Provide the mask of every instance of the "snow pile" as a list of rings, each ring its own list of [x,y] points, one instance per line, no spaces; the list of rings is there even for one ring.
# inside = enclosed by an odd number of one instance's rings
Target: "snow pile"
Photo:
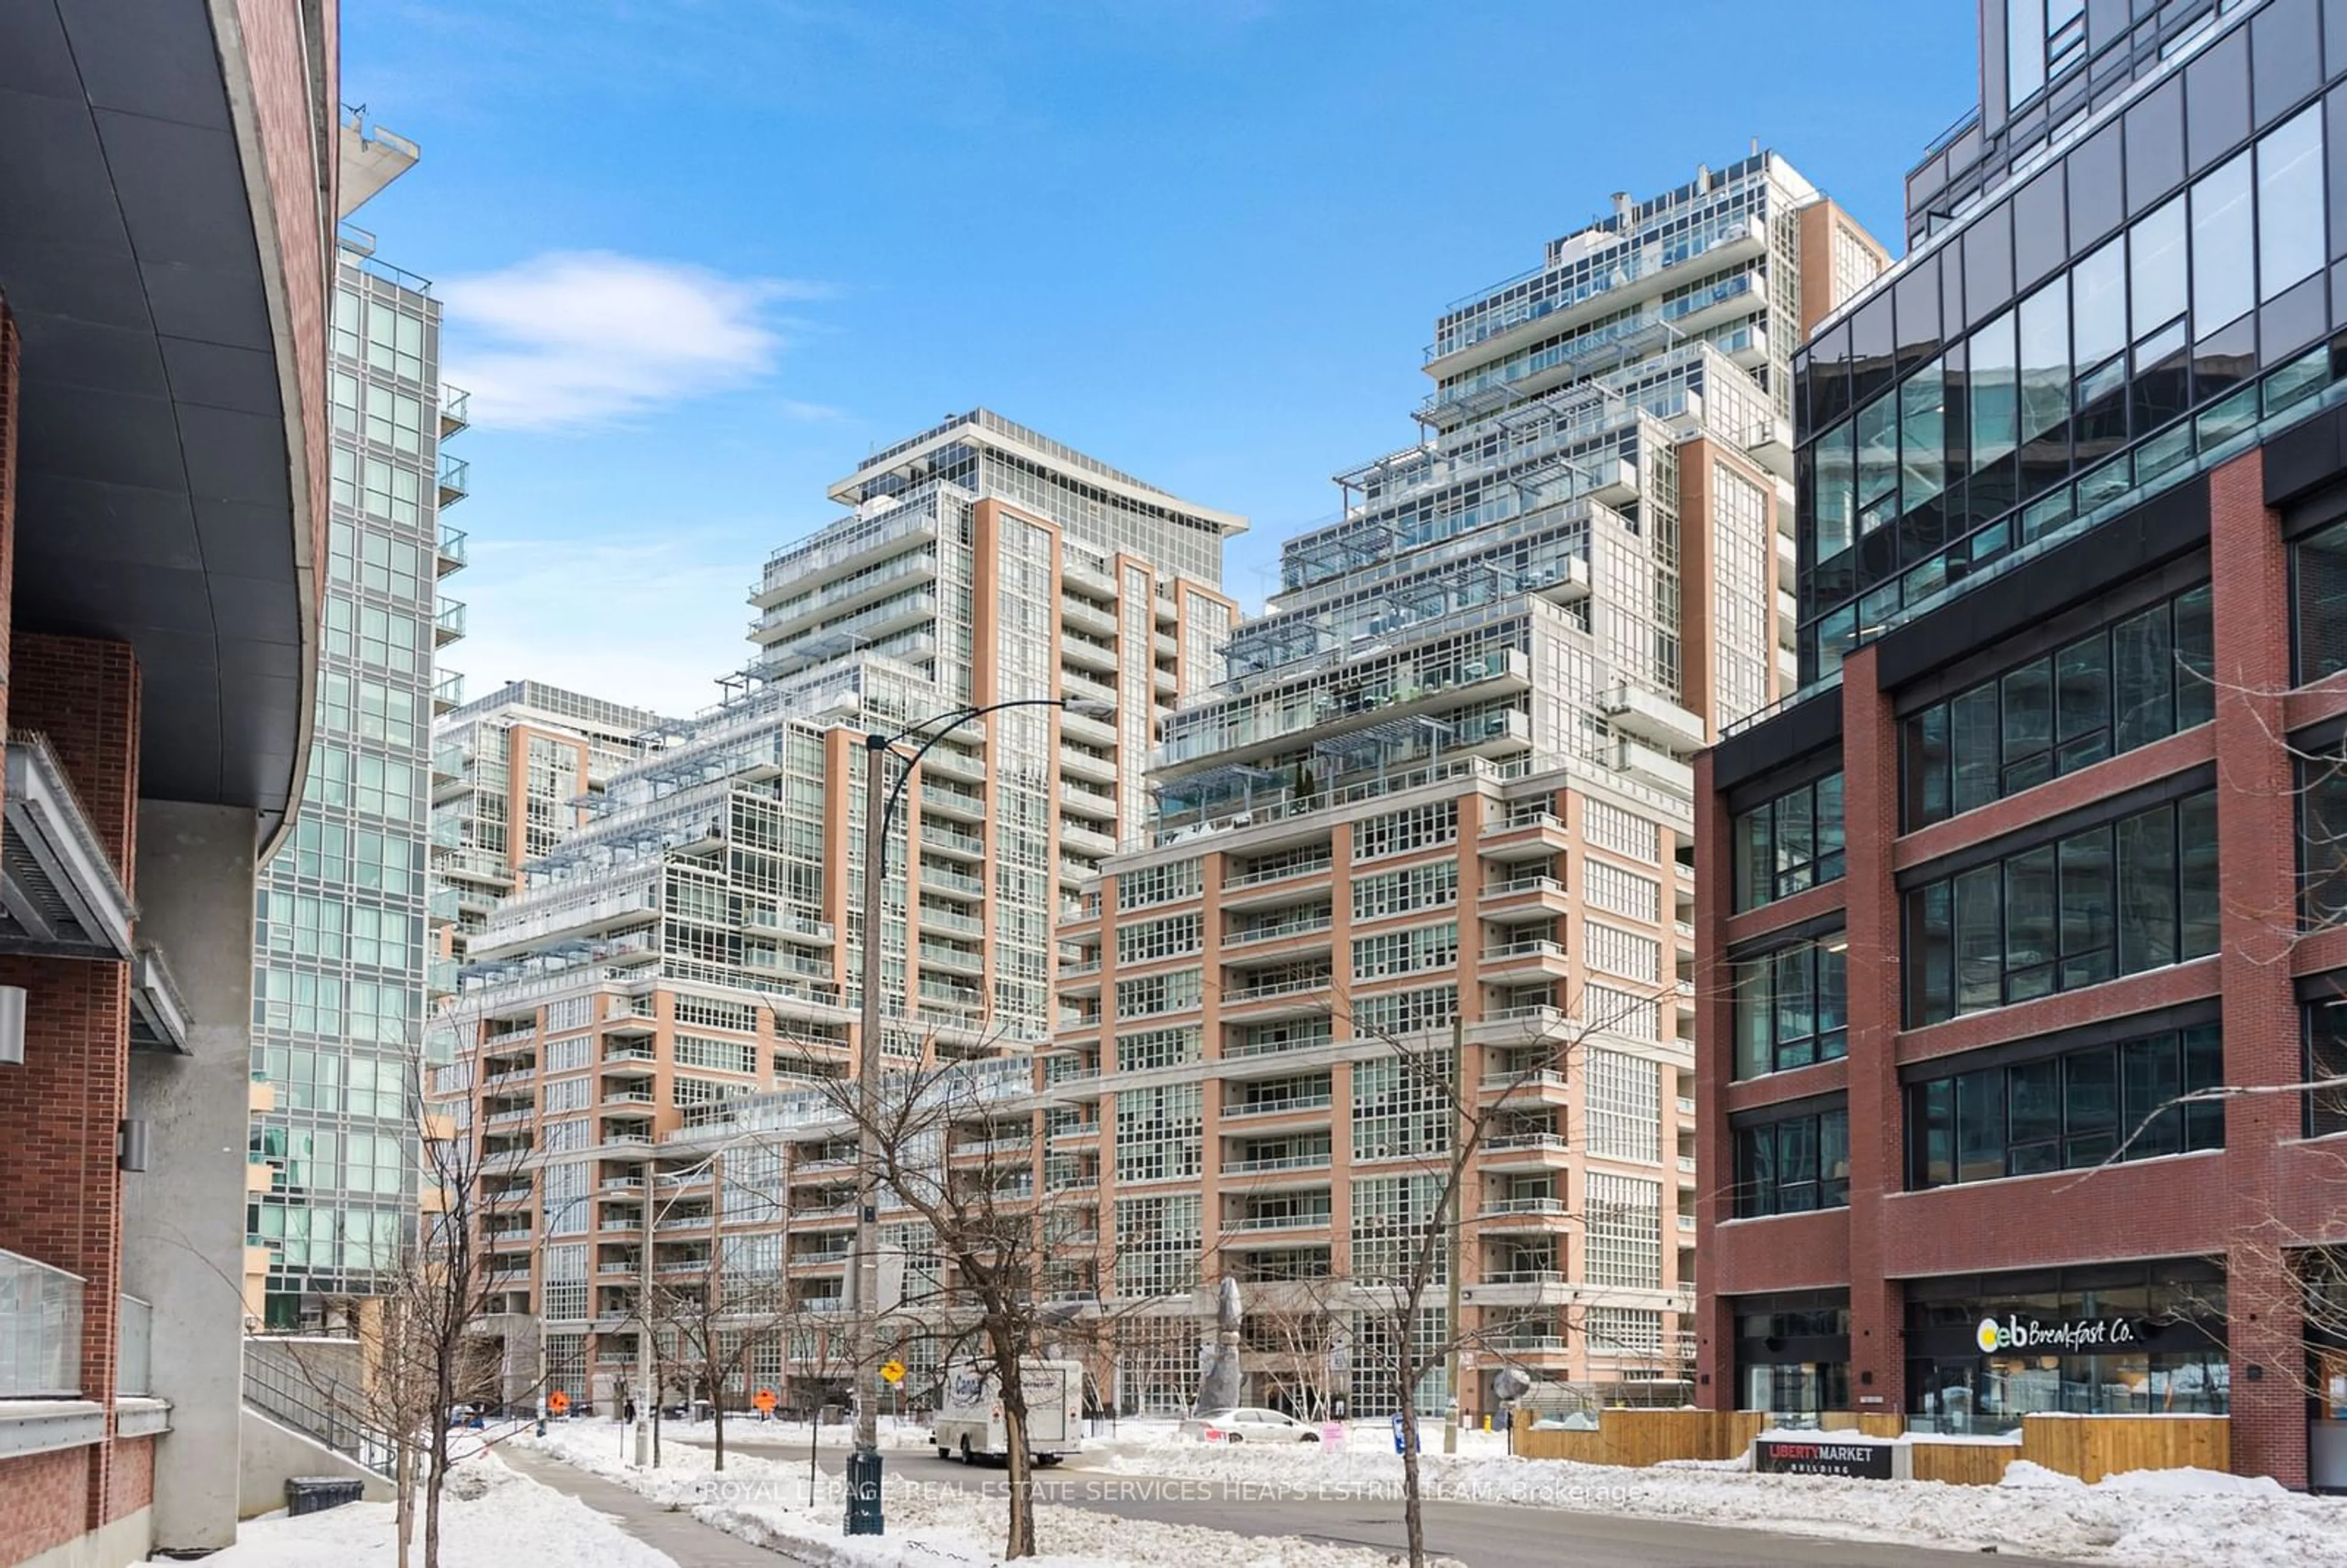
[[[1429,1499],[1503,1503],[1787,1532],[1797,1534],[2065,1558],[2138,1568],[2333,1568],[2347,1561],[2347,1502],[2291,1493],[2270,1481],[2179,1470],[2114,1476],[2092,1487],[2030,1463],[2009,1466],[2005,1485],[1990,1487],[1749,1473],[1724,1463],[1633,1469],[1547,1460],[1429,1454],[1420,1462]],[[1347,1491],[1386,1501],[1399,1495],[1402,1462],[1388,1442],[1375,1446],[1363,1432],[1342,1450],[1171,1445],[1101,1456],[1103,1467],[1115,1472],[1174,1477],[1225,1485],[1237,1496],[1275,1485],[1320,1495]]]
[[[839,1476],[819,1476],[811,1506],[806,1462],[729,1451],[724,1472],[713,1472],[711,1450],[688,1444],[663,1445],[662,1468],[647,1474],[622,1461],[609,1427],[556,1425],[546,1437],[515,1440],[759,1545],[828,1568],[928,1568],[998,1563],[1007,1516],[1001,1472],[976,1472],[969,1485],[908,1482],[893,1476],[886,1482],[887,1536],[848,1539],[842,1531],[845,1501]],[[1043,1555],[1030,1561],[1035,1568],[1137,1568],[1171,1563],[1211,1562],[1235,1568],[1384,1568],[1386,1553],[1286,1538],[1253,1539],[1203,1527],[1136,1519],[1080,1507],[1045,1502],[1038,1505],[1037,1533]]]
[[[753,1415],[736,1412],[728,1414],[723,1427],[729,1455],[736,1444],[764,1448],[794,1446],[803,1455],[813,1437],[819,1449],[840,1449],[853,1444],[853,1423],[835,1422],[816,1427],[805,1421],[775,1419],[761,1422]],[[929,1448],[929,1427],[926,1421],[884,1415],[878,1421],[878,1444],[883,1450],[920,1450]],[[659,1425],[663,1446],[671,1441],[712,1445],[715,1437],[714,1421],[665,1419]],[[568,1425],[616,1434],[621,1424],[608,1418],[582,1418]]]
[[[546,1561],[558,1542],[560,1561],[573,1568],[678,1568],[672,1559],[628,1535],[608,1517],[567,1496],[518,1475],[492,1455],[483,1456],[477,1451],[451,1474],[442,1505],[444,1568],[512,1568],[515,1563]],[[396,1561],[392,1503],[356,1503],[298,1518],[272,1515],[241,1524],[236,1544],[204,1559],[213,1568],[315,1568],[326,1563],[340,1568],[390,1568]],[[410,1542],[420,1562],[422,1534],[420,1512]]]

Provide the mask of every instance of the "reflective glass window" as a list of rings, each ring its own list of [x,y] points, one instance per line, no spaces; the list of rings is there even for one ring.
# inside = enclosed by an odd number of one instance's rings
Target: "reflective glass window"
[[[2075,361],[2081,367],[2098,365],[2126,346],[2127,340],[2125,241],[2123,236],[2111,241],[2078,261],[2072,273]]]
[[[2252,206],[2250,158],[2246,152],[2232,159],[2195,183],[2191,191],[2191,292],[2194,332],[2204,337],[2244,314],[2256,302],[2253,278],[2256,229]]]
[[[2014,450],[2018,436],[2018,367],[2014,313],[2006,312],[1984,326],[1968,341],[1971,458],[1973,468],[1983,467]]]
[[[1943,364],[1936,360],[1904,381],[1900,389],[1901,506],[1911,510],[1937,495],[1945,487],[1945,390]]]
[[[2127,193],[2130,211],[2144,211],[2175,188],[2183,179],[2182,82],[2172,79],[2127,108],[2125,118]]]
[[[2059,280],[2024,301],[2019,311],[2020,332],[2021,439],[2025,443],[2064,423],[2069,412],[2071,374],[2067,291]]]
[[[2137,221],[2129,231],[2129,255],[2133,297],[2131,335],[2139,340],[2183,313],[2187,297],[2186,211],[2180,197]]]
[[[2186,127],[2190,171],[2199,172],[2247,138],[2250,126],[2249,96],[2248,36],[2246,30],[2239,29],[2206,49],[2186,67]]]
[[[2321,109],[2309,108],[2262,138],[2256,150],[2259,296],[2269,302],[2319,270],[2324,262],[2323,193],[2325,190]]]

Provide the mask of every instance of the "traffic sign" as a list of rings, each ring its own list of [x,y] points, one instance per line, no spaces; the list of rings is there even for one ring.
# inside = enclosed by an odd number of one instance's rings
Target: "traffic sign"
[[[892,1358],[879,1370],[880,1377],[892,1386],[901,1383],[907,1373],[907,1368],[899,1361]]]
[[[548,1413],[558,1417],[565,1415],[569,1408],[569,1399],[568,1394],[559,1389],[548,1393],[546,1403]]]
[[[760,1412],[770,1415],[775,1408],[777,1401],[774,1389],[762,1388],[755,1391],[753,1401],[753,1405]]]

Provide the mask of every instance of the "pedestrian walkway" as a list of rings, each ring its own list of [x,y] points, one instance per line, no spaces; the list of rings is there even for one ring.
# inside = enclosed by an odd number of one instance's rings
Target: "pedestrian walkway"
[[[520,1446],[508,1444],[498,1447],[498,1455],[516,1471],[615,1519],[624,1532],[671,1558],[682,1568],[772,1568],[805,1561],[753,1544],[696,1520],[690,1513],[671,1511],[626,1488]]]

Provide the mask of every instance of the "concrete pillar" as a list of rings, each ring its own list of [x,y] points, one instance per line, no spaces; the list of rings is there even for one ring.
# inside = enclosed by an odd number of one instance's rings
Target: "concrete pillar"
[[[150,801],[140,802],[138,841],[141,938],[160,948],[194,1020],[188,1056],[137,1053],[129,1075],[128,1114],[150,1122],[153,1168],[125,1181],[122,1225],[124,1289],[153,1304],[153,1389],[173,1406],[170,1432],[155,1444],[154,1525],[158,1550],[210,1550],[231,1545],[236,1538],[243,1302],[256,823],[251,809]]]

